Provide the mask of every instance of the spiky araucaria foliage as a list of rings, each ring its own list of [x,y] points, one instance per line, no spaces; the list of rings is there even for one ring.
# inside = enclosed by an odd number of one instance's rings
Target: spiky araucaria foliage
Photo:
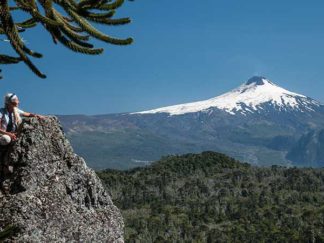
[[[12,47],[19,56],[15,57],[0,54],[0,64],[14,64],[22,61],[37,75],[42,78],[47,78],[31,61],[28,56],[39,58],[43,55],[33,51],[26,46],[19,33],[35,26],[39,23],[50,33],[55,44],[59,42],[68,48],[76,52],[92,55],[97,55],[103,52],[103,48],[95,48],[89,42],[89,37],[93,37],[105,42],[116,45],[127,45],[132,43],[133,38],[121,39],[115,38],[105,34],[96,29],[90,22],[93,22],[106,25],[122,25],[130,22],[130,18],[123,18],[113,19],[116,9],[123,5],[124,0],[11,0],[16,6],[9,6],[9,0],[0,0],[0,16],[1,20],[0,29],[0,34],[6,35]],[[15,22],[12,13],[15,11],[23,11],[29,15],[27,20],[20,22]]]

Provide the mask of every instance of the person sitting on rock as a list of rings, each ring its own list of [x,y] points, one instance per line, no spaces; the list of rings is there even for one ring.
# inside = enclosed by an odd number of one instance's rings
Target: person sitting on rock
[[[44,118],[44,116],[23,111],[18,108],[19,102],[19,100],[16,94],[12,93],[9,93],[5,95],[4,100],[4,108],[0,108],[0,145],[4,146],[9,144],[17,139],[16,134],[17,129],[22,120],[21,117],[31,117]]]

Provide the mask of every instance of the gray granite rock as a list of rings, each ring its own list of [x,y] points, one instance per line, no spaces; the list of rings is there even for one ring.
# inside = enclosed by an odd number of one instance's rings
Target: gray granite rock
[[[4,189],[0,194],[0,232],[9,226],[17,226],[15,233],[5,240],[5,242],[123,242],[123,231],[124,223],[120,212],[113,204],[108,194],[94,171],[86,166],[85,161],[74,153],[71,146],[63,133],[56,117],[50,117],[43,120],[38,120],[34,118],[24,121],[20,129],[18,140],[2,152],[1,164],[14,170],[4,172],[2,166],[1,172]]]

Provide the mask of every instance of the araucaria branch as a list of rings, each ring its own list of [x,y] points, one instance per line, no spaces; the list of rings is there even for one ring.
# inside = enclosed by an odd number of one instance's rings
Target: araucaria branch
[[[42,78],[47,78],[30,60],[30,56],[37,58],[42,57],[42,54],[35,52],[27,47],[19,33],[34,27],[40,23],[50,35],[55,45],[59,42],[73,51],[90,55],[97,55],[103,52],[103,48],[95,48],[89,41],[91,37],[115,45],[128,45],[134,42],[132,38],[121,39],[110,36],[96,29],[91,23],[107,25],[123,25],[131,22],[129,18],[121,18],[113,19],[116,9],[123,5],[124,0],[16,0],[12,1],[6,0],[0,0],[0,17],[1,21],[0,28],[0,34],[5,35],[14,50],[18,56],[16,57],[0,54],[0,64],[14,64],[22,61],[38,76]],[[12,12],[22,11],[30,16],[24,22],[15,22]],[[15,6],[9,6],[9,2],[13,2]]]

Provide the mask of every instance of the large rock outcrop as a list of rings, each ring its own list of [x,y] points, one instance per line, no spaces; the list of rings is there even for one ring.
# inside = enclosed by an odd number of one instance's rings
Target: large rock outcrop
[[[0,231],[14,229],[5,242],[123,242],[123,231],[124,223],[120,212],[113,204],[110,197],[103,187],[102,183],[93,170],[88,168],[82,158],[74,154],[71,146],[64,135],[56,117],[50,117],[43,120],[38,120],[34,118],[24,121],[20,129],[18,140],[1,153],[1,163],[14,169],[10,172],[5,172],[2,166],[0,171],[3,187],[0,197]]]

